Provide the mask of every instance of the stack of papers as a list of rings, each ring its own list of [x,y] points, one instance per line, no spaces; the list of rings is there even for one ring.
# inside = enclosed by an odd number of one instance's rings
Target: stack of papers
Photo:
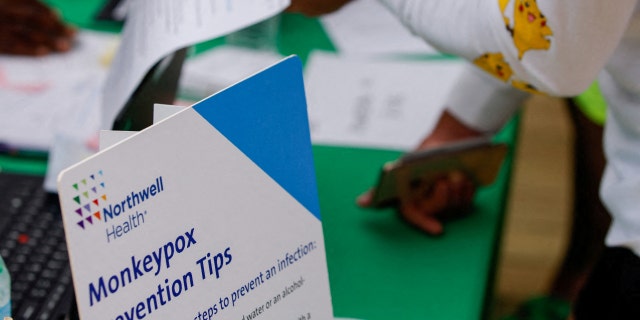
[[[119,39],[117,35],[88,31],[79,31],[73,51],[36,58],[15,56],[0,56],[0,143],[11,149],[27,149],[43,151],[49,150],[57,133],[64,132],[80,137],[86,137],[96,132],[99,127],[99,104],[110,58],[115,51]]]

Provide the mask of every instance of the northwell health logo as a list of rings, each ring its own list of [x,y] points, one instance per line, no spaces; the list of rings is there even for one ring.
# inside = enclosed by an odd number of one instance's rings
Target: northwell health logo
[[[72,186],[75,192],[73,199],[78,206],[74,212],[79,216],[76,217],[80,220],[76,223],[80,228],[85,229],[102,220],[101,210],[103,204],[105,204],[107,200],[107,196],[105,192],[105,184],[103,180],[103,171],[99,169],[99,171],[86,177],[75,183]]]
[[[77,224],[81,229],[86,230],[92,226],[99,224],[106,228],[105,233],[107,242],[110,242],[139,229],[144,223],[150,207],[142,204],[164,191],[163,176],[158,176],[151,179],[141,188],[137,188],[122,195],[118,195],[118,188],[111,188],[109,202],[107,195],[103,171],[101,170],[71,185],[75,191],[73,199],[77,205],[75,211],[79,220]]]

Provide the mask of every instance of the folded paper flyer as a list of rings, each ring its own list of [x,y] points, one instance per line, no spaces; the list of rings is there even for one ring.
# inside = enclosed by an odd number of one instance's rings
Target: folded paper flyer
[[[301,64],[297,57],[290,57],[110,147],[62,172],[57,179],[78,307],[81,319],[333,319],[324,244],[309,132]]]

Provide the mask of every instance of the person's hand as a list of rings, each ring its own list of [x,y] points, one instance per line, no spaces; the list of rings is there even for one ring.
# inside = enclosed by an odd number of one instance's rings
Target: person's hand
[[[72,43],[75,33],[74,29],[64,24],[56,12],[37,0],[0,0],[0,53],[21,55],[40,56],[55,52],[62,52],[67,51],[72,47]]]
[[[352,0],[292,0],[290,6],[285,10],[288,12],[292,12],[301,13],[307,16],[317,16],[329,13],[336,11]]]
[[[469,212],[472,206],[473,197],[475,193],[475,187],[473,183],[464,173],[457,171],[443,173],[441,177],[434,182],[417,181],[408,186],[408,190],[402,191],[398,209],[405,221],[421,230],[433,235],[438,235],[443,233],[443,222],[463,215]]]
[[[402,218],[410,224],[431,235],[438,235],[444,232],[443,222],[449,219],[463,215],[470,210],[475,192],[475,187],[471,179],[461,172],[456,171],[452,172],[443,172],[441,177],[430,183],[416,180],[399,192],[401,196],[397,208]],[[417,149],[425,149],[439,146],[448,143],[479,136],[483,134],[467,126],[445,111],[440,118],[433,132],[423,140]],[[357,205],[364,207],[370,207],[373,194],[369,191],[357,198]]]

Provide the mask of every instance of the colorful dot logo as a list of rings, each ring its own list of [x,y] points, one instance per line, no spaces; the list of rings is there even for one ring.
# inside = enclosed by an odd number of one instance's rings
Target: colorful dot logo
[[[74,200],[78,207],[74,212],[76,213],[79,220],[77,224],[80,228],[85,229],[92,225],[98,221],[102,220],[101,213],[102,204],[107,202],[107,196],[105,192],[105,184],[103,180],[103,171],[99,170],[97,173],[91,174],[87,177],[71,185],[74,191],[73,201]]]

